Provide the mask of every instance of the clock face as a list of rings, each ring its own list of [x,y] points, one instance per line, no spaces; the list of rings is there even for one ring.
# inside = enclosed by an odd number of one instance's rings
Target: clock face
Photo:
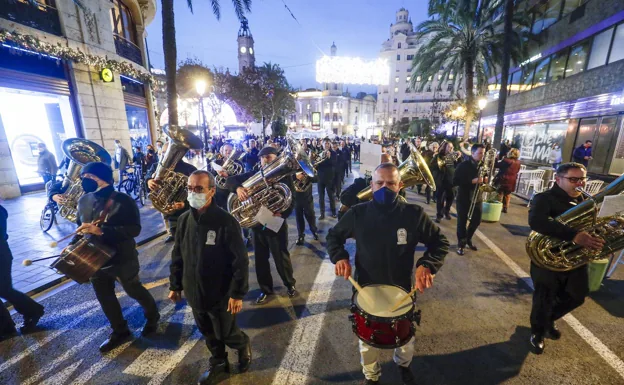
[[[113,74],[111,70],[107,68],[106,68],[101,71],[101,77],[104,82],[112,82],[113,80]]]
[[[247,52],[247,48],[243,46],[240,48],[240,52],[244,54],[245,53]]]
[[[250,47],[249,50],[250,54],[253,54],[253,48]]]

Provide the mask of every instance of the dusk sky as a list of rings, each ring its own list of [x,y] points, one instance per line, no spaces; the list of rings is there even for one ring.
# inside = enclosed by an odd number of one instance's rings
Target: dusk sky
[[[328,54],[332,41],[338,46],[338,56],[358,56],[365,59],[376,59],[382,43],[389,38],[389,26],[395,19],[395,12],[402,7],[408,9],[415,26],[426,18],[427,0],[253,0],[251,13],[247,15],[255,43],[256,65],[266,62],[278,63],[285,70],[287,78],[293,88],[310,88],[318,86],[315,80],[315,61],[324,54]],[[227,67],[234,72],[238,70],[237,55],[237,35],[240,25],[233,11],[230,0],[221,0],[221,21],[215,20],[208,1],[194,0],[194,14],[189,11],[185,1],[175,1],[178,62],[188,58],[197,58],[208,66]],[[147,28],[150,57],[153,67],[164,68],[161,27],[160,7],[155,19]],[[374,92],[375,88],[351,85],[348,90],[354,93],[358,91]],[[292,18],[284,3],[289,7],[299,22]]]

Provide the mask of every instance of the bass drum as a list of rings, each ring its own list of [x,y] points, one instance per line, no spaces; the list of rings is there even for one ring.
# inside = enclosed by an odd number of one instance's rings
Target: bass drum
[[[73,244],[68,246],[62,251],[61,256],[50,266],[64,274],[78,283],[81,284],[88,282],[90,278],[114,256],[115,250],[110,247],[103,244],[90,236],[85,236]]]

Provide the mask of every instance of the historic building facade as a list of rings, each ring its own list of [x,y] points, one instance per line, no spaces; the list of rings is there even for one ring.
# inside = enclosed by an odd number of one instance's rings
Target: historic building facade
[[[82,137],[102,145],[114,155],[114,140],[119,139],[128,150],[137,145],[143,147],[155,137],[157,129],[149,84],[149,66],[145,40],[145,28],[153,20],[156,10],[156,0],[83,0],[80,6],[71,0],[37,0],[36,5],[26,0],[0,1],[0,129],[0,197],[7,198],[18,196],[23,192],[42,188],[42,179],[37,173],[37,144],[43,142],[59,162],[64,158],[61,144],[65,138]]]

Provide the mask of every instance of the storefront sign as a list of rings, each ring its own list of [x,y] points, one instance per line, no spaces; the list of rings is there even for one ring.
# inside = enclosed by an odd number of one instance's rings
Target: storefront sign
[[[540,53],[528,59],[521,63],[520,62],[520,67],[522,67],[539,59],[542,58],[542,54]]]
[[[620,106],[624,105],[624,91],[622,94],[615,96],[614,95],[611,99],[611,105],[612,107],[616,106]]]

